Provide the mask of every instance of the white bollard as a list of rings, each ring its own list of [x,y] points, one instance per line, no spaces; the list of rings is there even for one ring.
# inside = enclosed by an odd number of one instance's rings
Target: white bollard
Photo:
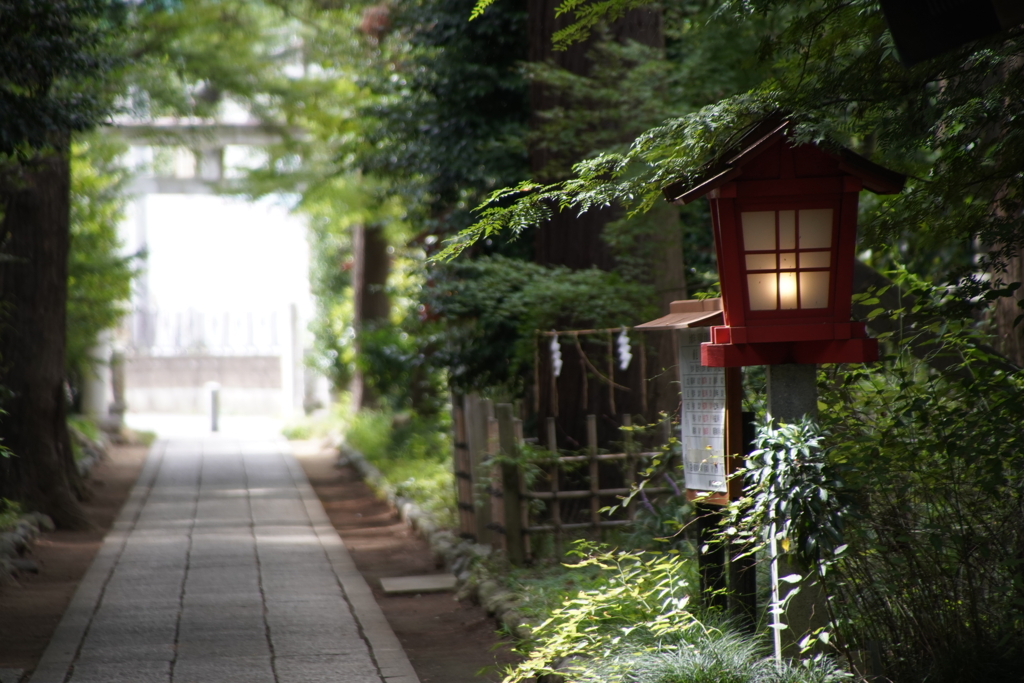
[[[210,409],[211,431],[215,433],[219,431],[220,394],[220,385],[216,382],[207,382],[205,385],[209,392],[210,400]]]

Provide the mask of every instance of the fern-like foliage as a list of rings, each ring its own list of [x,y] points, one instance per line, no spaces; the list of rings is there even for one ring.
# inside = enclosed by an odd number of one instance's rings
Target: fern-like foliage
[[[608,152],[575,164],[571,179],[551,186],[521,185],[513,193],[498,191],[478,208],[480,221],[448,244],[441,258],[453,258],[475,240],[503,232],[518,232],[557,211],[581,212],[613,204],[641,213],[663,199],[660,191],[666,184],[700,179],[710,161],[730,148],[742,133],[761,118],[784,111],[791,119],[798,142],[830,141],[845,145],[881,164],[912,176],[903,194],[883,200],[867,200],[861,220],[864,243],[884,248],[901,243],[918,244],[920,234],[931,247],[976,241],[993,246],[981,266],[997,270],[1024,242],[1024,137],[1018,121],[1024,120],[1024,74],[1018,65],[1024,56],[1024,31],[1019,30],[974,43],[908,69],[899,62],[878,4],[864,0],[794,0],[787,2],[733,2],[683,13],[689,41],[723,22],[761,22],[761,39],[757,55],[764,78],[758,85],[737,93],[725,92],[705,106],[668,119],[637,137],[627,150]],[[598,3],[571,0],[559,10],[572,13],[578,22],[563,31],[558,40],[577,40],[601,19],[612,18],[634,6],[629,0]],[[936,263],[926,264],[941,276],[957,278],[956,268],[970,265],[954,249]],[[713,69],[716,63],[706,61],[702,68]]]

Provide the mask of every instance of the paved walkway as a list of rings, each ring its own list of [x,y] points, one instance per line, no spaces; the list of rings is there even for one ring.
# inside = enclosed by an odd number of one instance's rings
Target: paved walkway
[[[162,441],[153,446],[139,480],[95,561],[84,578],[30,683],[324,683],[419,683],[416,674],[284,440],[245,440],[216,438]]]

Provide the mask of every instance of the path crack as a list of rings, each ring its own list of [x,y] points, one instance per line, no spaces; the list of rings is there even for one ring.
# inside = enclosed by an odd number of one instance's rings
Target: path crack
[[[186,558],[184,572],[178,599],[178,609],[175,627],[171,660],[169,664],[169,680],[173,683],[178,657],[178,649],[187,583],[191,566],[191,559],[193,544],[193,537],[198,515],[198,508],[203,482],[203,471],[205,463],[205,456],[204,449],[200,446],[198,472],[196,480],[195,496],[192,507],[191,522],[187,534]]]
[[[243,451],[239,448],[240,456],[242,460],[243,480],[249,512],[250,532],[253,539],[253,550],[257,569],[258,583],[261,601],[265,636],[270,655],[271,669],[275,683],[279,683],[279,676],[277,667],[276,654],[272,638],[271,629],[268,616],[269,612],[264,585],[263,572],[259,551],[259,543],[256,532],[256,526],[251,489],[249,482],[248,462]]]
[[[357,611],[345,589],[344,584],[336,569],[328,551],[324,544],[317,526],[310,515],[303,499],[303,510],[311,528],[318,540],[321,549],[334,577],[344,601],[355,623],[358,635],[365,645],[376,672],[382,682],[386,680],[376,652]],[[286,465],[286,470],[294,488],[298,491],[300,487],[292,468]],[[290,453],[286,455],[278,452],[280,458],[293,457]],[[332,526],[330,531],[337,533]],[[320,504],[319,499],[316,504]]]
[[[81,655],[83,646],[89,635],[94,620],[101,606],[109,584],[124,553],[130,536],[138,522],[159,477],[160,472],[164,464],[164,455],[168,444],[164,442],[159,456],[160,462],[155,466],[155,470],[140,504],[128,528],[125,532],[124,538],[113,562],[110,571],[104,580],[95,604],[89,616],[87,625],[83,632],[71,662],[63,679],[64,683],[71,681],[76,665]]]

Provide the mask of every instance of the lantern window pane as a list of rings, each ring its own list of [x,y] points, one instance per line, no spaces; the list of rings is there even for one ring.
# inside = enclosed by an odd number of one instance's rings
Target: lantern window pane
[[[796,249],[796,237],[795,210],[784,210],[778,212],[779,218],[779,249],[786,250],[791,250]]]
[[[806,209],[799,212],[799,235],[800,249],[831,248],[833,227],[832,214],[832,209]]]
[[[748,274],[748,291],[751,310],[777,310],[777,273],[764,273],[762,274]]]
[[[776,254],[772,253],[768,254],[746,254],[746,267],[748,271],[761,270],[777,270],[776,259]]]
[[[831,251],[819,251],[817,252],[801,252],[799,261],[801,269],[812,268],[829,268],[831,264]]]
[[[797,288],[797,274],[794,272],[783,272],[779,274],[779,301],[781,309],[795,309],[799,307],[798,303]]]
[[[826,271],[800,272],[800,308],[805,309],[827,308],[829,301],[830,272]]]
[[[772,250],[776,249],[775,232],[775,223],[776,211],[757,211],[755,212],[741,212],[741,219],[743,232],[744,250],[749,251]]]
[[[797,256],[795,252],[784,252],[779,254],[779,267],[781,270],[796,269],[797,265]]]

